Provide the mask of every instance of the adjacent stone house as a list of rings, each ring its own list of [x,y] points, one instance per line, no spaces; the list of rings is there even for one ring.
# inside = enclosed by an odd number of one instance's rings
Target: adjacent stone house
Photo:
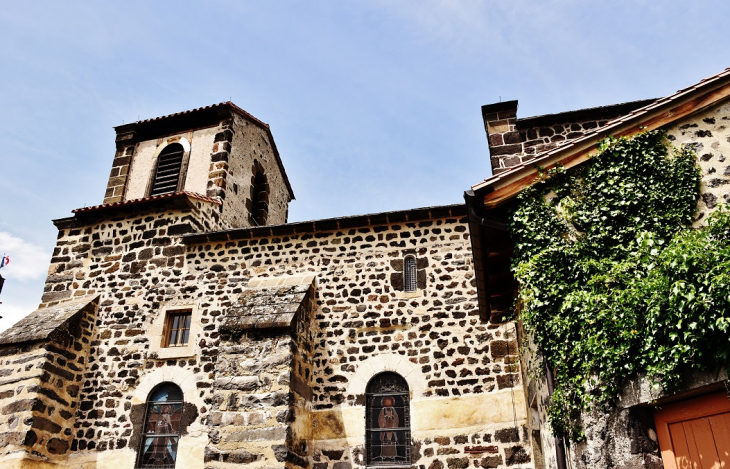
[[[466,194],[480,315],[484,319],[496,324],[512,317],[512,307],[518,288],[509,270],[509,261],[514,245],[507,230],[509,209],[518,193],[535,181],[540,170],[560,164],[568,168],[581,164],[597,152],[598,142],[609,136],[631,136],[643,130],[664,129],[675,145],[691,145],[697,152],[702,173],[702,185],[695,226],[702,226],[708,215],[722,203],[730,202],[730,132],[730,68],[665,98],[522,119],[517,119],[517,101],[492,104],[482,108],[491,153],[494,176],[473,186]],[[639,376],[627,386],[614,409],[583,416],[587,442],[566,447],[551,435],[547,426],[545,409],[552,386],[550,370],[544,380],[524,375],[528,419],[536,468],[573,468],[701,467],[717,467],[728,463],[730,426],[730,401],[727,396],[727,371],[721,368],[709,373],[687,373],[682,388],[670,395],[662,390],[651,389],[647,380]]]
[[[0,336],[0,464],[4,467],[140,468],[145,467],[296,467],[322,469],[362,467],[467,468],[534,467],[514,322],[489,323],[481,314],[465,204],[287,224],[288,204],[294,196],[269,126],[229,102],[117,127],[116,151],[103,204],[74,210],[73,216],[53,221],[59,231],[40,308]]]

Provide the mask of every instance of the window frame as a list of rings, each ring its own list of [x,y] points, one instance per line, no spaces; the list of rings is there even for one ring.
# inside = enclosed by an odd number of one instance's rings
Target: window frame
[[[188,161],[190,151],[182,141],[169,141],[165,145],[160,147],[154,160],[154,166],[150,176],[148,187],[145,196],[150,197],[164,195],[181,191],[183,187],[187,171]],[[160,161],[161,157],[166,156],[166,151],[173,146],[179,146],[181,151],[180,164],[178,169],[177,180],[174,190],[153,194],[158,175]],[[173,154],[173,151],[168,152]]]
[[[268,204],[269,200],[269,193],[268,178],[265,172],[257,160],[254,165],[254,171],[251,180],[251,202],[250,217],[251,221],[254,226],[264,226],[268,222],[269,210]]]
[[[134,469],[162,468],[169,469],[174,469],[176,465],[177,457],[179,453],[179,444],[182,434],[184,403],[184,394],[180,386],[172,382],[163,382],[154,387],[149,393],[145,402],[145,412],[140,433],[140,442]],[[154,466],[156,465],[145,465],[142,460],[146,453],[145,448],[146,440],[150,438],[154,439],[167,438],[175,438],[174,447],[174,453],[172,465]],[[152,414],[151,409],[156,405],[161,405],[164,401],[164,405],[179,406],[176,412],[179,412],[178,431],[174,432],[160,434],[149,431],[149,420]],[[177,400],[153,401],[152,397],[164,386],[174,387],[179,392],[181,399]]]
[[[415,255],[405,255],[403,263],[403,291],[407,293],[412,293],[418,291],[418,276],[417,261]]]
[[[179,309],[169,310],[165,312],[165,319],[162,337],[161,348],[178,348],[189,346],[191,331],[193,311],[191,307],[187,309]],[[173,328],[175,318],[187,318],[187,326],[186,328],[184,320],[182,327]],[[186,341],[181,343],[178,339],[181,337],[180,333],[187,330]],[[173,332],[176,332],[176,339],[174,344],[169,343],[171,342]]]
[[[411,421],[410,410],[410,387],[404,377],[397,373],[390,371],[386,371],[374,375],[369,381],[366,387],[365,398],[366,404],[365,443],[366,463],[367,467],[411,467],[412,461]],[[374,448],[372,442],[374,432],[382,433],[389,432],[400,432],[403,439],[404,454],[400,456],[396,455],[393,462],[383,461],[375,461]],[[380,408],[382,413],[386,408],[384,400],[389,397],[394,398],[398,397],[402,399],[402,415],[398,415],[399,421],[397,427],[374,428],[374,411]],[[390,390],[384,389],[381,382],[390,378],[403,388],[399,389],[395,388]],[[382,400],[380,406],[373,406],[377,398]],[[394,400],[393,411],[397,414],[396,405],[398,400]],[[396,451],[398,446],[396,442]]]

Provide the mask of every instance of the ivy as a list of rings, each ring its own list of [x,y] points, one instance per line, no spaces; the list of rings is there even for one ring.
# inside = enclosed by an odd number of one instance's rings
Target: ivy
[[[600,145],[599,154],[584,164],[569,170],[558,168],[545,172],[537,183],[521,193],[511,220],[511,232],[516,245],[512,268],[520,284],[519,304],[524,325],[539,352],[555,371],[555,389],[547,411],[554,434],[578,441],[584,436],[577,422],[581,412],[596,406],[604,408],[618,396],[627,379],[641,372],[668,389],[677,385],[684,366],[701,369],[730,360],[730,212],[724,209],[716,211],[703,228],[691,230],[700,190],[700,173],[692,150],[671,147],[663,131],[650,131],[631,138],[609,138]]]

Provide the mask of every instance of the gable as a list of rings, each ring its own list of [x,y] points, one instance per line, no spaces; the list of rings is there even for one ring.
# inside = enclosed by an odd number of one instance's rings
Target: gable
[[[621,137],[630,136],[642,131],[662,128],[689,116],[699,113],[730,98],[730,68],[665,98],[660,99],[648,105],[616,119],[599,128],[557,148],[545,152],[530,160],[472,186],[472,191],[483,196],[483,208],[490,209],[506,203],[537,179],[540,171],[559,165],[569,168],[585,162],[598,152],[598,144],[608,136]]]
[[[621,137],[634,135],[645,130],[665,129],[675,145],[691,145],[695,147],[703,174],[702,195],[696,225],[702,224],[707,215],[716,208],[718,203],[728,201],[728,185],[730,181],[730,168],[725,163],[725,154],[730,154],[730,144],[727,126],[730,121],[730,68],[720,73],[629,113],[554,149],[549,150],[473,186],[465,195],[469,216],[470,235],[474,257],[480,316],[497,323],[511,317],[511,306],[505,309],[506,297],[514,298],[517,286],[504,256],[510,256],[514,243],[509,237],[507,207],[521,191],[536,181],[544,170],[560,165],[567,168],[579,165],[598,153],[598,144],[608,136]]]

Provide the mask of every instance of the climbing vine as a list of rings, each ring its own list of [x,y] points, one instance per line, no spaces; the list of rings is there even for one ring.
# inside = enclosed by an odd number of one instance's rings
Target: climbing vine
[[[521,318],[539,353],[555,371],[555,389],[547,410],[554,434],[577,441],[584,437],[576,419],[582,411],[597,406],[603,408],[616,398],[628,378],[642,372],[669,390],[677,384],[684,366],[700,368],[727,362],[730,355],[730,212],[722,209],[712,215],[703,229],[691,229],[699,194],[700,174],[693,151],[670,146],[663,131],[650,131],[631,138],[609,138],[600,145],[599,154],[584,164],[569,170],[558,168],[544,173],[541,180],[520,194],[510,227],[516,243],[513,271],[520,284]]]

